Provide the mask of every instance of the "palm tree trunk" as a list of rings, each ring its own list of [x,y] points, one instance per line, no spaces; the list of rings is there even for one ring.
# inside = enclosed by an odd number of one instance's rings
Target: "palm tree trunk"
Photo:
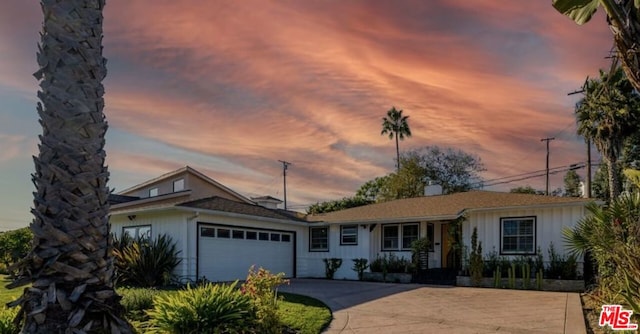
[[[605,160],[608,166],[608,176],[610,197],[610,201],[612,201],[619,196],[621,191],[620,184],[618,168],[617,158],[615,154],[609,152],[606,156]]]
[[[30,226],[34,236],[33,247],[29,255],[16,265],[22,274],[10,287],[32,284],[12,306],[21,306],[16,320],[25,322],[21,332],[36,333],[80,333],[100,331],[115,333],[131,333],[132,329],[122,317],[123,311],[113,285],[113,261],[110,248],[107,199],[110,191],[107,186],[109,173],[104,165],[105,155],[104,147],[107,125],[103,112],[104,105],[102,80],[106,75],[106,61],[102,55],[102,29],[104,0],[41,0],[44,22],[38,56],[39,70],[35,75],[41,81],[38,96],[42,102],[37,108],[42,128],[38,157],[34,157],[35,173],[31,176],[37,189],[34,194],[33,221]]]
[[[396,149],[397,157],[397,161],[396,163],[397,167],[397,171],[399,174],[400,166],[399,149],[399,145],[398,132],[395,132]]]

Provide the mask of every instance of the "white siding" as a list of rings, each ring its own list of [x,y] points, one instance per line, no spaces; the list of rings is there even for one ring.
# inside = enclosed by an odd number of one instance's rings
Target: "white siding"
[[[527,209],[505,210],[480,211],[470,213],[467,220],[463,224],[463,243],[470,253],[471,235],[475,226],[478,230],[478,240],[482,242],[482,247],[484,255],[495,251],[500,255],[500,219],[508,217],[525,217],[529,216],[536,217],[535,248],[539,247],[544,257],[544,262],[549,260],[547,251],[552,241],[556,251],[562,255],[568,255],[562,237],[562,231],[564,227],[572,228],[584,214],[584,206],[563,206],[561,207],[533,208]]]
[[[133,220],[129,220],[126,215],[111,216],[110,220],[112,233],[118,237],[121,237],[123,227],[145,225],[151,225],[151,237],[155,238],[163,234],[169,235],[177,245],[177,249],[181,251],[179,255],[181,262],[173,273],[181,277],[191,277],[195,275],[196,252],[188,246],[195,243],[192,236],[188,231],[188,226],[186,222],[188,218],[188,214],[177,212],[164,212],[161,214],[137,214]]]

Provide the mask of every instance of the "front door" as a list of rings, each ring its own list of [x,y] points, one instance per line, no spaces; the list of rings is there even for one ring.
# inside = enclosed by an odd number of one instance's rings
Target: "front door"
[[[449,235],[449,228],[450,224],[448,223],[441,224],[441,268],[448,268],[449,266],[447,259],[450,251],[451,251],[451,245]]]

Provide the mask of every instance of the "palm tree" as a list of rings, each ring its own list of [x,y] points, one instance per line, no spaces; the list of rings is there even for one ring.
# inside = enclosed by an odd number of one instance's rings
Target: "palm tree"
[[[616,59],[619,59],[624,70],[632,85],[640,92],[640,2],[631,0],[552,0],[553,7],[563,14],[569,17],[577,23],[581,25],[587,22],[592,18],[599,6],[602,6],[607,15],[607,21],[613,34],[614,43],[616,47]]]
[[[107,126],[103,112],[104,105],[102,80],[106,75],[106,60],[102,57],[103,15],[104,0],[69,0],[65,1],[41,0],[44,21],[37,59],[40,67],[35,75],[40,81],[38,112],[42,129],[38,156],[34,157],[35,169],[32,179],[36,187],[32,212],[34,216],[30,228],[34,235],[31,251],[17,266],[22,274],[9,287],[32,284],[12,306],[21,305],[16,319],[23,322],[22,332],[35,333],[80,333],[91,332],[132,333],[131,327],[122,317],[123,311],[113,285],[113,263],[109,233],[108,214],[109,207],[107,199],[110,191],[107,185],[109,173],[104,165],[105,155],[104,149]]]
[[[388,134],[389,139],[393,139],[395,136],[396,149],[397,157],[396,161],[397,171],[399,172],[400,167],[399,144],[399,140],[404,140],[405,137],[411,137],[411,132],[408,123],[408,116],[402,116],[402,110],[398,110],[394,107],[393,107],[387,112],[387,116],[382,118],[382,128],[381,135]]]
[[[620,192],[619,168],[618,159],[625,141],[633,133],[638,130],[637,120],[640,103],[638,95],[620,67],[618,67],[610,74],[601,70],[599,79],[588,79],[584,87],[585,97],[577,104],[575,112],[578,126],[577,132],[594,143],[601,154],[608,168],[608,175],[610,198],[614,199]]]

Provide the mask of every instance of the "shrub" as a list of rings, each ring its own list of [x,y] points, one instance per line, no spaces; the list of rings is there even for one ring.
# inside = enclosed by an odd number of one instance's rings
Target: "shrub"
[[[322,260],[325,264],[325,277],[328,279],[333,279],[336,271],[338,270],[342,263],[342,259],[338,258],[326,258]]]
[[[181,261],[178,257],[179,252],[176,245],[168,235],[161,235],[153,240],[140,239],[134,240],[129,237],[125,234],[120,240],[115,240],[113,252],[115,262],[116,274],[116,280],[120,285],[124,285],[142,287],[157,287],[166,285],[170,282],[173,271]]]
[[[261,333],[278,334],[282,333],[282,325],[279,317],[277,313],[278,305],[277,287],[283,284],[289,284],[288,280],[284,279],[284,273],[272,274],[267,270],[260,268],[256,271],[253,266],[249,269],[249,273],[245,282],[242,286],[241,291],[244,295],[250,298],[255,308],[257,324]]]
[[[17,314],[19,309],[17,307],[8,309],[4,306],[0,311],[0,334],[13,334],[19,332],[19,328],[15,325],[14,320]]]
[[[352,260],[354,263],[352,269],[353,270],[357,272],[358,278],[360,280],[364,279],[363,278],[364,271],[369,267],[367,258],[357,258]]]
[[[148,311],[150,330],[162,333],[239,333],[252,332],[256,322],[255,312],[251,297],[236,288],[237,281],[229,285],[215,285],[210,283],[194,288],[190,286],[173,294],[159,295],[154,298],[154,306],[152,310]]]
[[[428,238],[424,237],[412,242],[411,246],[412,250],[412,263],[413,267],[417,270],[424,270],[428,269],[428,258],[430,246],[430,242]]]
[[[33,234],[28,227],[26,227],[10,231],[0,232],[0,260],[3,265],[2,272],[4,274],[8,274],[12,276],[16,273],[15,270],[9,270],[8,268],[27,255],[31,248],[31,242],[33,238]]]
[[[154,305],[154,298],[159,295],[163,295],[168,292],[154,289],[144,288],[122,288],[117,291],[122,297],[120,303],[124,308],[128,318],[132,320],[141,321],[145,321],[149,319],[145,311],[152,309]]]
[[[577,261],[575,255],[571,255],[567,258],[558,254],[555,250],[554,244],[551,243],[548,250],[549,257],[550,261],[548,267],[546,271],[546,276],[551,279],[575,279],[577,275]]]
[[[409,273],[411,266],[411,262],[403,257],[398,257],[393,253],[385,254],[381,257],[378,255],[375,260],[371,262],[370,268],[372,272],[393,273]]]
[[[475,226],[471,238],[471,245],[470,264],[469,269],[472,283],[476,286],[480,285],[482,280],[484,267],[483,263],[482,252],[482,243],[477,241],[477,229]]]

